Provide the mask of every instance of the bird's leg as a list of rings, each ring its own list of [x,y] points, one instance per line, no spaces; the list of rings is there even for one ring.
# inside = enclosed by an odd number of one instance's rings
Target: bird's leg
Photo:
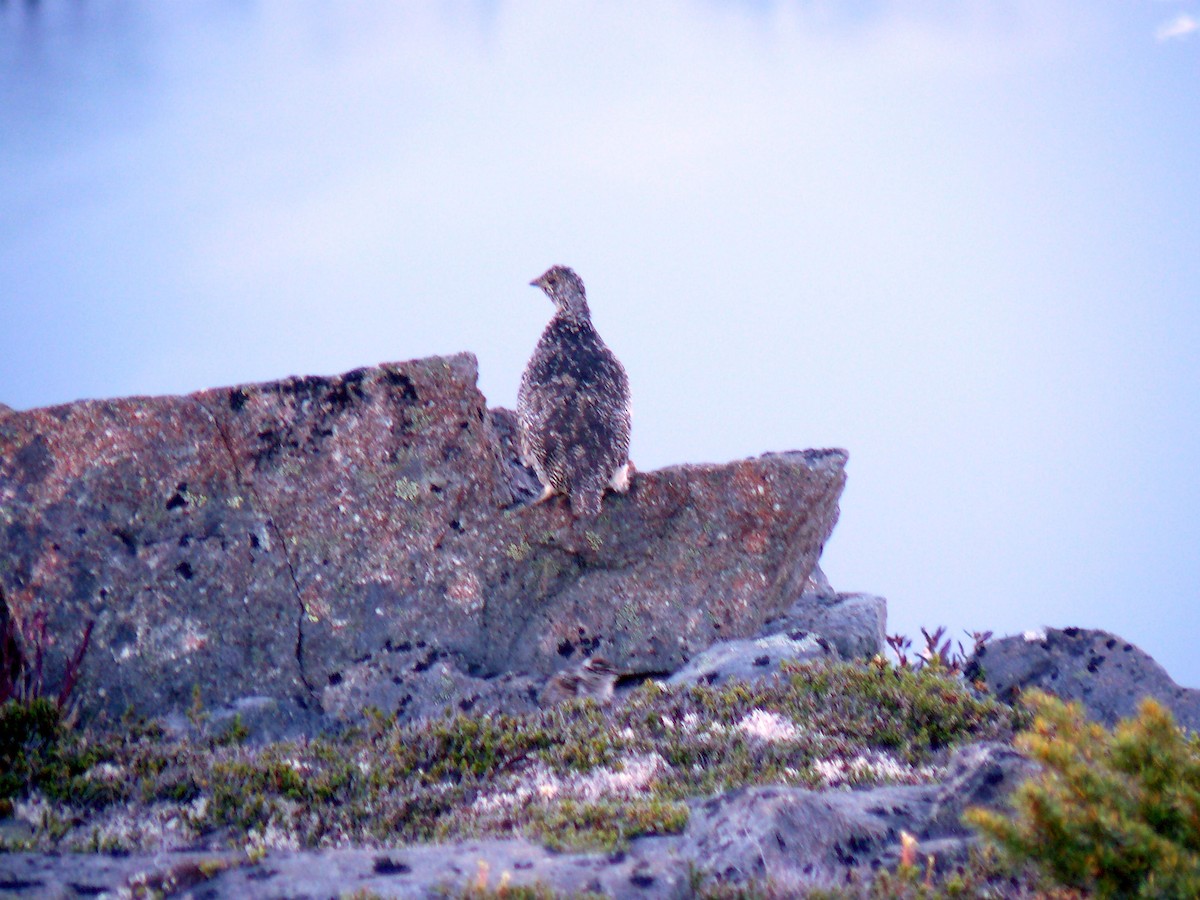
[[[632,476],[635,469],[632,461],[627,461],[611,478],[609,484],[612,489],[618,493],[626,493],[630,489]]]
[[[552,498],[557,493],[553,487],[549,485],[545,485],[541,495],[529,505],[532,506],[536,506],[541,504]]]

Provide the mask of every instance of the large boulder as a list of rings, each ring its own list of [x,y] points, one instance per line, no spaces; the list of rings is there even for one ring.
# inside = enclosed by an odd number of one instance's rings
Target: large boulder
[[[1048,628],[994,640],[981,647],[969,661],[965,672],[970,679],[985,681],[990,691],[1010,703],[1024,691],[1035,687],[1069,701],[1081,702],[1089,718],[1111,727],[1120,719],[1135,715],[1142,697],[1152,697],[1172,711],[1178,723],[1192,730],[1200,729],[1200,691],[1179,686],[1156,661],[1138,647],[1107,631],[1076,628]]]
[[[0,416],[0,583],[16,621],[27,623],[44,610],[48,626],[47,680],[59,679],[88,619],[96,622],[79,692],[86,713],[177,713],[192,705],[194,689],[207,707],[229,706],[253,697],[288,706],[298,720],[321,714],[323,693],[384,655],[421,642],[452,656],[458,669],[474,678],[519,671],[539,678],[598,650],[629,672],[670,672],[716,640],[748,636],[799,598],[837,518],[846,454],[837,450],[780,453],[723,465],[687,465],[638,474],[628,495],[608,495],[598,519],[576,521],[561,500],[528,506],[536,486],[516,458],[511,413],[489,410],[477,387],[475,357],[462,354],[362,369],[334,378],[307,377],[166,397],[88,401]],[[344,697],[373,695],[360,684]]]

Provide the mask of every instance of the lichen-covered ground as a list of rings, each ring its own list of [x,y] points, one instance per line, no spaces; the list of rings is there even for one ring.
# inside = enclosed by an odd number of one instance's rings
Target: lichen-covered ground
[[[236,728],[215,739],[168,738],[156,727],[129,723],[116,733],[62,729],[49,707],[4,706],[0,723],[0,810],[20,823],[3,837],[8,849],[131,851],[193,847],[260,850],[275,848],[377,846],[490,835],[525,835],[555,847],[614,848],[639,835],[680,832],[689,818],[685,800],[751,784],[778,783],[813,787],[935,781],[947,750],[964,742],[1010,738],[1021,714],[993,700],[976,696],[957,679],[878,664],[801,664],[760,683],[670,688],[647,682],[606,710],[587,700],[526,716],[473,717],[461,715],[401,727],[376,714],[342,735],[259,746],[242,745]]]

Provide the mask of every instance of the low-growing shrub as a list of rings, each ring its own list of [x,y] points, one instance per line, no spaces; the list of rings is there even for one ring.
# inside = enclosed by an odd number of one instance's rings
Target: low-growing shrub
[[[1112,731],[1086,720],[1080,704],[1066,704],[1041,692],[1030,692],[1025,701],[1036,714],[1032,728],[1016,737],[1017,746],[1043,766],[1041,773],[1028,780],[1013,794],[1014,816],[978,809],[969,810],[966,818],[1016,862],[1032,862],[1057,885],[1089,891],[1100,897],[1184,898],[1200,896],[1200,737],[1183,733],[1169,712],[1152,699],[1143,699],[1138,716],[1120,722]]]

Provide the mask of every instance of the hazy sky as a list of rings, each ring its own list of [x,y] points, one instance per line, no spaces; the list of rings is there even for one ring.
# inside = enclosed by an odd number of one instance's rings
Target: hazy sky
[[[811,446],[849,449],[849,483],[824,565],[836,588],[886,595],[892,632],[938,625],[1010,633],[1044,625],[1104,627],[1140,644],[1182,682],[1200,687],[1200,124],[1200,0],[915,0],[393,3],[0,0],[0,401],[21,409],[86,397],[171,393],[471,349],[480,359],[481,387],[493,405],[513,405],[520,371],[551,309],[528,281],[552,263],[572,264],[586,281],[597,326],[628,367],[635,395],[634,460],[641,469]]]

